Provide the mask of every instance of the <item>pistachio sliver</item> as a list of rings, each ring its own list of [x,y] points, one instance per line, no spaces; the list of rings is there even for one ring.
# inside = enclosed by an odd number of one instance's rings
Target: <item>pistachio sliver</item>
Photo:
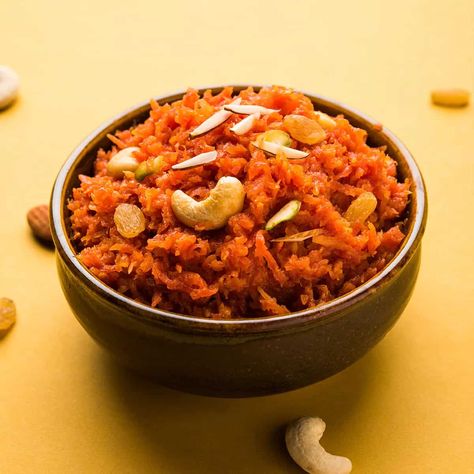
[[[279,151],[283,153],[288,159],[299,159],[306,158],[309,154],[309,153],[275,143],[263,140],[261,143],[255,142],[251,142],[255,147],[260,149],[271,154],[276,155]]]
[[[224,106],[224,109],[233,113],[239,114],[248,115],[256,113],[259,113],[263,115],[267,115],[276,112],[280,111],[277,109],[273,109],[267,108],[259,105],[255,105],[237,104],[233,103]]]
[[[291,138],[289,134],[282,130],[276,129],[272,129],[265,132],[258,136],[257,141],[260,145],[263,141],[270,142],[285,146],[291,146]]]
[[[273,239],[272,238],[272,242],[300,242],[308,239],[320,234],[323,231],[320,229],[314,229],[306,231],[305,231],[294,234],[279,238]]]
[[[138,181],[143,181],[147,176],[160,172],[163,165],[163,159],[160,155],[159,157],[152,158],[143,162],[141,162],[135,172],[135,179]]]
[[[287,221],[293,219],[297,215],[299,211],[301,206],[301,201],[297,200],[290,201],[284,206],[275,214],[271,217],[265,226],[265,230],[271,230],[282,222]]]
[[[195,167],[212,162],[216,159],[218,154],[216,150],[213,151],[202,153],[180,163],[173,165],[172,168],[174,170],[182,170]]]
[[[256,120],[260,118],[260,113],[258,112],[248,116],[239,122],[237,123],[232,127],[229,129],[237,135],[244,135],[250,131],[253,127],[255,124]]]
[[[151,174],[152,174],[149,169],[148,165],[147,161],[140,163],[138,167],[135,171],[135,178],[137,181],[141,181]]]

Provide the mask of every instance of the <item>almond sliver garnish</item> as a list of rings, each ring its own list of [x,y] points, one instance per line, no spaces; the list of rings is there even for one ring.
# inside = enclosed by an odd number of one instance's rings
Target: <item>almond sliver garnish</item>
[[[248,116],[230,128],[231,131],[238,135],[243,135],[247,133],[252,129],[255,124],[256,120],[260,118],[260,113],[258,112]]]
[[[263,115],[267,115],[276,112],[280,111],[276,109],[271,109],[258,105],[250,105],[240,104],[230,103],[232,104],[224,105],[224,109],[233,113],[247,115],[258,113]]]
[[[233,113],[226,110],[220,110],[207,119],[203,122],[190,133],[190,137],[194,138],[204,134],[210,131],[219,126],[229,119],[232,114]]]
[[[262,141],[261,143],[253,142],[252,143],[255,147],[272,154],[275,155],[280,151],[289,159],[299,159],[306,158],[310,153],[288,147],[275,143],[267,141]]]
[[[232,114],[233,113],[228,111],[223,108],[215,113],[203,122],[193,130],[190,134],[190,138],[195,138],[204,134],[210,131],[219,126],[229,119]],[[238,98],[232,102],[227,105],[235,104],[239,105],[242,99]]]
[[[180,163],[173,165],[172,168],[174,170],[182,170],[191,168],[195,167],[215,161],[218,155],[217,151],[213,150],[213,151],[202,153]]]
[[[273,242],[300,242],[308,239],[320,234],[322,232],[321,229],[314,229],[302,232],[301,232],[283,237],[270,240]]]

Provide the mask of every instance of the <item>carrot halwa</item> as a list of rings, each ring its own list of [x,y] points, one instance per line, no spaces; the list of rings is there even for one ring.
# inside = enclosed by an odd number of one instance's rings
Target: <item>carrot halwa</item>
[[[235,95],[229,86],[216,95],[207,90],[201,98],[195,90],[189,89],[182,100],[161,106],[152,99],[149,116],[144,122],[110,136],[112,148],[98,151],[93,176],[80,175],[80,186],[75,188],[69,201],[71,235],[81,262],[98,278],[119,292],[138,301],[178,313],[217,319],[284,314],[315,306],[351,291],[381,270],[395,254],[403,239],[404,212],[408,204],[410,183],[397,181],[397,164],[383,149],[367,146],[365,131],[354,127],[341,115],[333,118],[314,110],[312,102],[302,94],[274,85],[256,92],[251,87]],[[215,192],[207,202],[226,214],[217,229],[201,221],[197,209],[217,186],[224,188],[225,183],[240,186],[241,203],[227,203],[218,199],[233,199],[232,194]]]

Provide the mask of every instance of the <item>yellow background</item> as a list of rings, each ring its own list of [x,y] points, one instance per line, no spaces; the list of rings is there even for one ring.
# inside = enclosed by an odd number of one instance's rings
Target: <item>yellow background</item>
[[[14,67],[22,77],[21,97],[14,107],[0,114],[0,296],[12,297],[17,302],[18,324],[0,344],[0,472],[7,474],[52,473],[146,473],[187,474],[300,473],[288,458],[282,440],[282,426],[300,415],[319,415],[328,423],[323,445],[329,450],[352,458],[355,473],[473,473],[474,406],[473,213],[474,106],[459,111],[430,106],[429,91],[438,86],[474,87],[474,4],[472,0],[334,1],[158,1],[82,0],[77,2],[4,0],[0,1],[0,62]],[[55,175],[73,147],[102,121],[143,99],[190,86],[235,82],[278,83],[336,98],[379,119],[403,139],[418,161],[428,186],[430,210],[421,271],[416,291],[401,320],[383,342],[354,366],[325,382],[287,394],[244,400],[213,399],[184,394],[156,386],[116,368],[78,325],[64,299],[57,280],[53,253],[38,246],[31,238],[24,218],[28,208],[48,200]]]

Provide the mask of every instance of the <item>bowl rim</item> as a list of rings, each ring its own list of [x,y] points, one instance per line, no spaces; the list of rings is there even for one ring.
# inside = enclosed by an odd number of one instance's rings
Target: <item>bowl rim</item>
[[[69,181],[76,164],[88,158],[84,151],[93,140],[105,135],[107,129],[126,117],[138,116],[150,107],[150,100],[143,101],[104,122],[81,141],[72,152],[62,166],[55,180],[50,202],[51,227],[56,251],[71,271],[94,292],[111,304],[121,306],[129,317],[137,318],[143,322],[154,324],[159,323],[177,327],[190,325],[199,330],[210,331],[255,333],[264,332],[278,328],[300,326],[315,320],[321,323],[332,320],[339,315],[348,307],[358,302],[367,295],[373,293],[391,281],[401,267],[407,262],[418,247],[426,225],[427,211],[426,188],[420,171],[413,157],[407,148],[396,135],[376,120],[355,108],[323,96],[297,89],[313,101],[318,101],[320,105],[338,109],[350,121],[348,115],[359,120],[372,127],[384,141],[390,143],[404,159],[410,173],[413,184],[412,200],[417,205],[405,238],[397,253],[385,267],[370,279],[353,290],[328,302],[315,307],[283,315],[241,318],[222,320],[211,319],[181,314],[153,307],[136,301],[116,291],[97,278],[79,260],[68,235],[64,219],[65,186]],[[258,90],[266,85],[244,84],[227,84],[195,88],[200,94],[207,89],[217,92],[226,87],[233,87],[235,93],[251,86]],[[173,102],[183,96],[186,90],[175,92],[153,97],[159,103]]]

